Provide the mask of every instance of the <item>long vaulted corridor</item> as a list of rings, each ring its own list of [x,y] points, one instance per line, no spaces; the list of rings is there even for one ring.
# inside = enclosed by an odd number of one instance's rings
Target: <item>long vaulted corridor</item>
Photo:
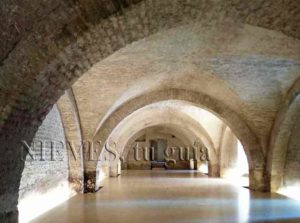
[[[121,176],[105,181],[103,190],[93,194],[83,195],[77,195],[34,221],[36,223],[68,222],[69,223],[89,222],[110,223],[122,223],[126,222],[135,223],[151,223],[155,222],[176,223],[197,223],[201,222],[218,223],[233,223],[237,222],[241,223],[252,222],[293,222],[298,223],[300,220],[300,203],[277,194],[270,194],[258,192],[250,192],[249,189],[237,186],[225,180],[214,178],[208,178],[207,176],[196,171],[180,170],[131,170],[123,172]]]
[[[57,222],[149,223],[156,222],[208,223],[279,222],[300,222],[300,0],[19,0],[0,0],[0,223]]]

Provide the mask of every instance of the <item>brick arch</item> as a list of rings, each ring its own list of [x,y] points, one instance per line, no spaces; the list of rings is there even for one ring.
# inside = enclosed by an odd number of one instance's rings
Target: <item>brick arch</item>
[[[89,13],[97,4],[95,0],[86,8],[83,0],[80,5],[73,5],[66,1],[59,4],[36,22],[35,15],[29,15],[28,23],[31,24],[29,31],[17,29],[21,35],[18,40],[13,40],[11,45],[5,54],[1,56],[0,74],[1,78],[0,111],[0,141],[3,146],[1,150],[4,158],[0,160],[1,172],[5,172],[0,179],[7,186],[0,189],[0,208],[1,216],[13,216],[16,221],[18,192],[19,184],[24,163],[20,162],[13,163],[6,157],[20,157],[20,139],[30,142],[33,138],[37,129],[53,105],[63,93],[65,89],[69,88],[74,82],[94,64],[128,44],[162,30],[170,28],[196,20],[208,12],[208,8],[199,1],[195,5],[185,4],[189,1],[168,0],[164,1],[156,0],[152,1],[148,0],[128,8],[121,7],[114,1],[107,1],[101,12],[95,11]],[[8,12],[8,21],[10,16]],[[105,15],[96,15],[101,13]]]
[[[150,132],[154,131],[159,127],[163,128],[165,132],[173,135],[181,141],[186,146],[193,146],[195,142],[195,140],[203,145],[205,144],[196,136],[192,134],[194,134],[191,130],[187,129],[183,129],[181,125],[171,124],[163,124],[161,125],[155,125],[139,131],[129,138],[126,142],[123,152],[123,157],[126,159],[128,156],[131,147],[130,147],[134,142],[135,140],[149,131]],[[210,174],[212,175],[211,172],[210,170]],[[211,151],[212,150],[208,151],[211,152]]]
[[[187,129],[185,134],[189,135],[194,134],[198,141],[199,139],[201,143],[201,144],[205,145],[208,150],[210,159],[209,166],[209,175],[211,176],[218,177],[220,176],[219,171],[219,167],[218,156],[216,152],[216,148],[213,145],[211,141],[212,141],[209,135],[203,128],[199,126],[200,128],[196,130],[195,127],[191,127],[190,125],[195,125],[195,122],[189,122],[186,120],[184,121],[180,120],[181,124],[168,123],[168,122],[157,124],[153,124],[148,127],[153,127],[161,125],[164,126],[171,126],[170,128],[170,132],[173,133],[173,131],[178,131],[178,132],[182,131],[182,126],[187,125],[193,129]],[[129,136],[128,140],[125,143],[124,149],[125,155],[126,158],[127,156],[129,151],[125,149],[131,144],[132,144],[138,134],[144,130],[142,129],[140,130],[134,134]],[[180,136],[184,133],[179,133],[178,136]],[[193,145],[194,142],[190,142],[190,145]],[[198,122],[197,125],[199,125]],[[177,120],[179,119],[178,117]]]
[[[246,3],[235,1],[226,1],[218,2],[214,1],[164,0],[146,0],[129,8],[128,6],[140,0],[129,1],[125,0],[120,1],[112,0],[103,1],[100,5],[98,1],[61,1],[49,0],[46,5],[32,1],[25,1],[18,4],[19,8],[24,10],[14,14],[15,2],[6,3],[0,10],[3,21],[3,32],[1,32],[1,41],[5,42],[5,49],[1,50],[0,75],[1,79],[0,108],[0,142],[2,146],[1,172],[6,173],[1,176],[0,181],[9,186],[0,188],[0,214],[14,221],[16,216],[17,190],[24,163],[20,162],[12,162],[6,157],[19,156],[20,140],[31,141],[38,127],[53,105],[68,87],[95,63],[125,45],[154,33],[160,30],[170,28],[193,20],[202,21],[211,21],[224,20],[225,14],[235,21],[264,27],[280,31],[292,36],[299,38],[298,28],[299,22],[293,19],[299,15],[298,1],[289,0],[289,5],[280,1],[251,2],[251,7],[255,5],[256,10],[249,10],[250,6]],[[273,5],[271,12],[269,14],[269,4]],[[285,13],[278,13],[283,9]],[[271,15],[281,15],[275,17]]]
[[[197,135],[205,144],[208,148],[212,150],[214,157],[217,154],[216,147],[210,135],[203,125],[199,121],[192,117],[191,117],[184,112],[177,109],[172,106],[166,105],[165,108],[163,104],[169,101],[160,101],[155,103],[147,105],[135,111],[128,116],[123,119],[113,130],[109,137],[118,142],[121,137],[126,140],[132,137],[135,133],[137,127],[139,131],[149,126],[155,126],[161,124],[166,124],[176,126],[178,131],[183,126],[188,126],[190,131]],[[184,103],[180,100],[180,106],[191,106],[191,103]],[[145,115],[150,113],[153,118],[151,118],[151,122]],[[120,130],[126,134],[125,139],[124,136],[125,134],[119,134]],[[126,127],[130,124],[132,125],[130,128]],[[155,106],[162,106],[159,109]],[[161,117],[165,115],[165,119]],[[127,129],[127,132],[122,129]],[[122,149],[125,146],[121,146]],[[113,138],[117,137],[117,139]]]
[[[290,1],[289,7],[280,7],[280,2],[273,10],[280,10],[284,9],[288,12],[274,18],[270,15],[262,13],[269,8],[267,3],[256,2],[250,5],[256,5],[257,10],[253,13],[248,12],[247,4],[236,2],[217,2],[213,1],[205,2],[200,0],[192,1],[167,0],[163,1],[155,0],[136,0],[133,5],[126,1],[107,1],[100,11],[104,15],[98,15],[96,11],[91,11],[98,3],[92,1],[89,5],[83,0],[78,5],[69,3],[62,3],[50,12],[39,22],[34,22],[35,17],[28,18],[31,23],[29,33],[19,29],[20,40],[12,40],[12,45],[8,44],[8,51],[2,55],[0,74],[3,78],[1,97],[1,110],[0,131],[9,132],[12,125],[24,127],[41,124],[38,119],[43,119],[54,103],[72,83],[94,64],[112,53],[128,44],[160,31],[195,21],[215,24],[224,20],[225,13],[230,20],[240,23],[248,23],[252,25],[264,27],[284,32],[290,36],[299,37],[297,32],[298,22],[292,23],[291,15],[299,12],[296,2]],[[20,116],[22,116],[25,123],[20,121]],[[269,23],[270,17],[275,23]],[[287,28],[281,24],[290,24]],[[56,22],[50,23],[51,19]],[[244,7],[239,7],[240,3]]]
[[[270,144],[268,156],[268,161],[267,170],[270,180],[270,187],[271,191],[276,191],[283,186],[283,182],[285,173],[285,166],[288,161],[287,156],[288,148],[293,136],[293,133],[296,132],[295,126],[299,125],[300,119],[299,120],[300,108],[300,79],[298,79],[291,87],[286,96],[283,103],[274,123],[274,124],[270,140]]]
[[[180,100],[192,103],[202,108],[211,112],[224,121],[224,123],[230,127],[242,144],[248,159],[250,178],[250,187],[255,190],[266,190],[265,173],[265,157],[261,146],[256,134],[250,129],[248,125],[239,114],[221,101],[214,98],[203,93],[181,89],[167,89],[165,90],[161,90],[149,92],[143,95],[138,96],[132,99],[127,101],[115,110],[102,124],[96,132],[95,139],[105,142],[106,140],[117,124],[130,114],[146,105],[165,100]]]
[[[125,146],[130,139],[137,133],[141,131],[146,127],[152,127],[162,125],[172,126],[175,130],[179,131],[183,126],[187,126],[186,131],[194,135],[203,142],[204,145],[209,149],[213,164],[217,164],[217,154],[216,147],[213,142],[211,136],[200,122],[181,111],[177,111],[176,108],[169,107],[164,111],[162,106],[156,109],[155,110],[155,106],[160,104],[160,102],[148,105],[132,113],[124,119],[122,121],[113,131],[110,135],[109,138],[114,141],[119,142],[117,146],[121,148],[125,148]],[[145,116],[148,112],[153,118],[151,118],[151,124],[149,118]],[[123,151],[119,151],[120,153]]]
[[[83,185],[84,181],[83,174],[84,173],[83,166],[82,137],[82,132],[80,123],[80,119],[75,98],[74,97],[72,90],[67,90],[65,94],[58,100],[57,105],[59,110],[63,125],[66,139],[66,147],[68,151],[69,163],[69,180],[71,188],[75,191],[79,193],[83,191]]]

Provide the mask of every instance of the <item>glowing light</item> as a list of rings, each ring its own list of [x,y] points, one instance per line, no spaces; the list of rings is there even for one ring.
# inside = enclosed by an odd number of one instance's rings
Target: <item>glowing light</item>
[[[201,164],[198,168],[198,172],[199,170],[202,174],[203,173],[207,174],[208,172],[208,165],[206,164]]]
[[[41,215],[46,212],[67,200],[76,194],[73,190],[70,189],[69,184],[68,182],[61,182],[60,185],[54,188],[43,194],[44,193],[37,193],[31,194],[27,196],[23,199],[19,201],[18,210],[19,208],[19,222],[22,223],[26,223]]]
[[[239,170],[240,177],[241,176],[249,173],[248,166],[248,161],[243,147],[240,141],[238,141],[237,161],[236,165],[236,169]]]
[[[108,177],[109,173],[109,166],[107,165],[102,164],[101,167],[99,164],[99,171],[96,178],[96,189],[99,189],[102,185],[103,187],[103,183],[104,179]]]
[[[224,173],[222,177],[229,181],[231,183],[232,183],[237,186],[249,186],[249,178],[245,176],[241,176],[240,171],[236,169],[229,169],[231,170],[227,170],[226,173]]]
[[[292,185],[294,186],[289,186],[280,188],[277,192],[278,193],[286,196],[293,199],[300,201],[300,185]]]
[[[234,167],[235,168],[227,169],[225,173],[223,173],[222,177],[234,183],[234,185],[241,186],[249,186],[249,182],[248,173],[249,173],[248,168],[248,163],[246,155],[243,148],[243,147],[239,140],[238,142],[237,153],[237,160]]]

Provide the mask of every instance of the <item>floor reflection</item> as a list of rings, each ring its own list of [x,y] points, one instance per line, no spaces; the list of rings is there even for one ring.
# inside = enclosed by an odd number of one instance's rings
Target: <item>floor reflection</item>
[[[221,179],[212,179],[198,172],[182,171],[131,171],[123,172],[122,176],[115,178],[111,178],[104,183],[104,188],[95,194],[78,195],[56,208],[42,216],[34,222],[106,222],[122,223],[129,222],[131,223],[136,222],[164,222],[195,223],[204,222],[215,223],[226,222],[230,223],[239,222],[300,222],[300,202],[285,197],[277,194],[250,192],[248,189],[233,185],[232,183]]]

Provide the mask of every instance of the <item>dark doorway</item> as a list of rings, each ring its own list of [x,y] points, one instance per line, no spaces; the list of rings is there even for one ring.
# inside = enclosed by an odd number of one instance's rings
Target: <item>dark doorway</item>
[[[164,152],[166,150],[167,146],[167,140],[165,139],[159,139],[155,140],[151,140],[150,143],[152,149],[150,151],[150,158],[152,161],[163,162],[165,161]]]

